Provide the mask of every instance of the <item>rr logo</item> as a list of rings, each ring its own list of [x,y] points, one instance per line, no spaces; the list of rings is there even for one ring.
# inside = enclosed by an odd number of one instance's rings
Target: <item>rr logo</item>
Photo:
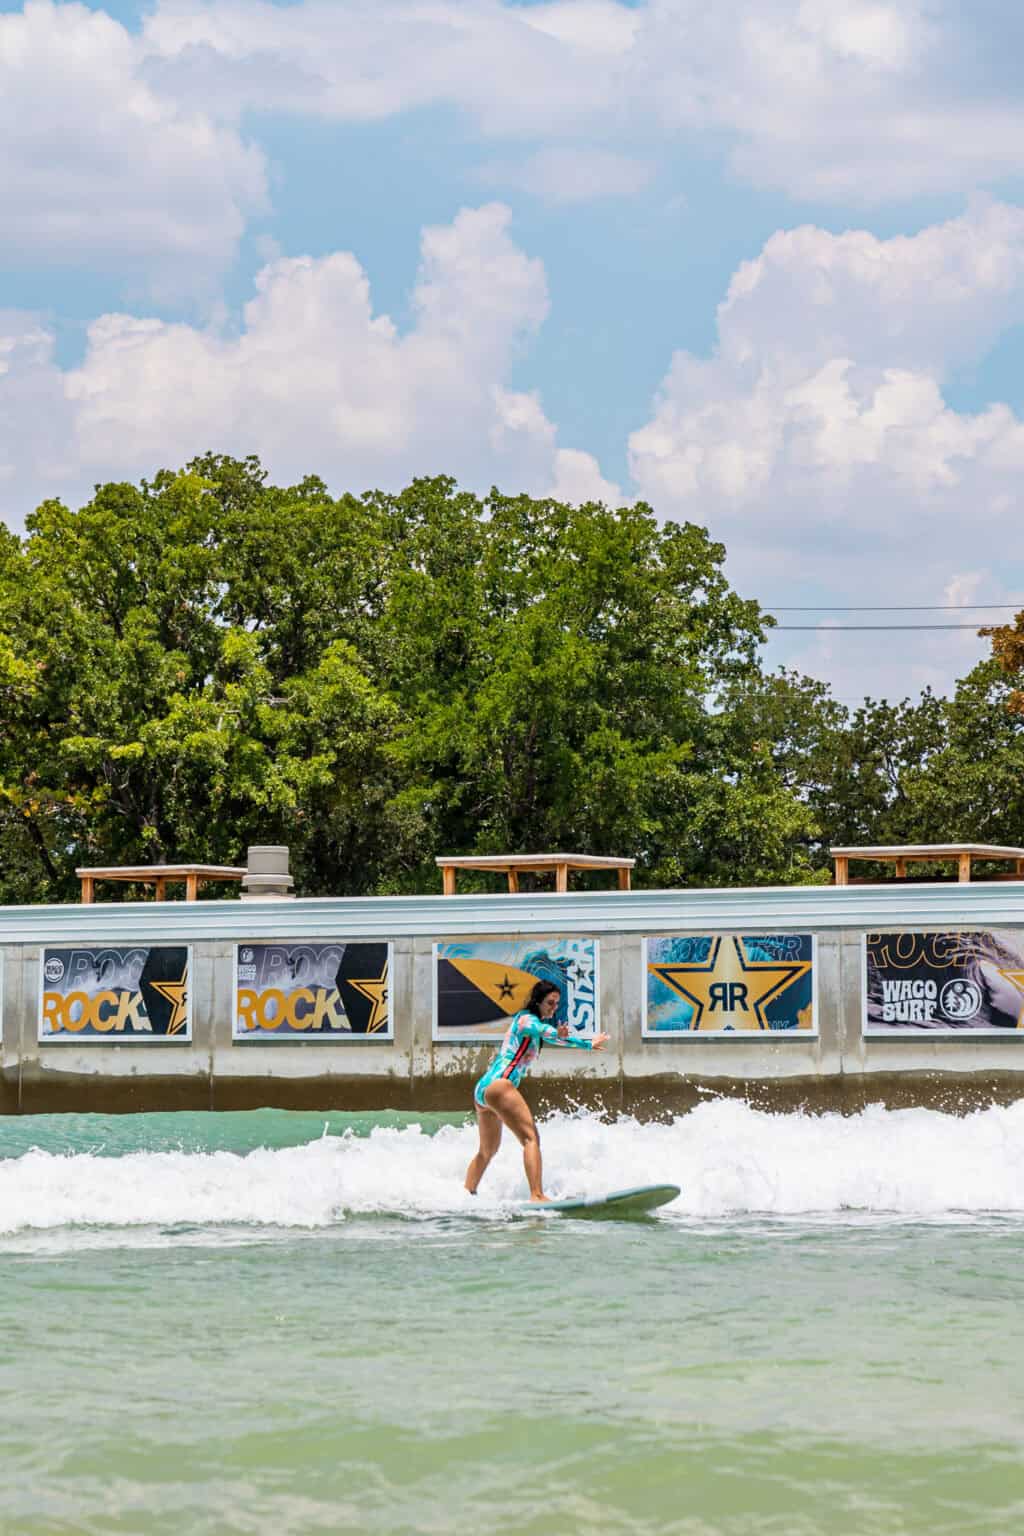
[[[745,983],[734,981],[712,983],[708,989],[709,1009],[712,1013],[718,1009],[726,1012],[741,1011],[748,1012],[748,989]]]

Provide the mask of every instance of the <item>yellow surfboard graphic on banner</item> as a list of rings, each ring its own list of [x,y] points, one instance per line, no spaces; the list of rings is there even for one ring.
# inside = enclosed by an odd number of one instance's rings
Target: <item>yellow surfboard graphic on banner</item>
[[[494,1018],[510,1017],[524,1007],[538,978],[528,972],[492,961],[472,958],[449,957],[448,962],[482,998],[494,1005]]]

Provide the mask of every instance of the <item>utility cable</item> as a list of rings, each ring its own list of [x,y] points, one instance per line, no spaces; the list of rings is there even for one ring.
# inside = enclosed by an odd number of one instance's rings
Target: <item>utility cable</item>
[[[971,624],[960,624],[856,625],[833,625],[824,623],[815,625],[776,625],[770,627],[769,633],[802,631],[807,632],[817,632],[830,634],[840,632],[911,632],[944,630],[977,631],[979,627],[977,623]]]
[[[953,611],[957,612],[974,611],[1007,611],[1020,610],[1024,604],[1019,602],[1010,604],[922,605],[894,605],[882,606],[860,605],[843,606],[827,605],[813,605],[797,606],[760,603],[761,608],[769,612],[916,612]]]

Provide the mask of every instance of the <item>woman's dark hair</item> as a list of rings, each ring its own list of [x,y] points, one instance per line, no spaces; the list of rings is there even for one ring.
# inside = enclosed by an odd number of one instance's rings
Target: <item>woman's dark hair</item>
[[[538,980],[531,991],[529,998],[525,1006],[525,1010],[540,1018],[540,1006],[545,997],[553,993],[560,993],[560,988],[551,981]]]

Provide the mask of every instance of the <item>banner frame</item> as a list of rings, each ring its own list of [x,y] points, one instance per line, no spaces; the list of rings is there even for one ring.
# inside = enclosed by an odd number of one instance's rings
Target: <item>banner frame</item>
[[[712,931],[703,929],[683,932],[646,933],[640,936],[639,946],[641,979],[641,1038],[644,1043],[654,1042],[669,1043],[702,1041],[727,1042],[760,1040],[783,1041],[815,1041],[820,1039],[818,979],[818,933],[807,929],[791,930],[797,936],[808,936],[811,941],[811,1001],[813,1030],[689,1030],[657,1031],[648,1029],[648,944],[653,940],[672,938],[750,938],[758,935],[733,929]]]
[[[86,1047],[137,1046],[153,1046],[170,1047],[193,1044],[194,990],[194,947],[192,943],[145,942],[120,945],[114,942],[80,941],[40,945],[36,999],[36,1043],[41,1047],[77,1045]],[[186,953],[186,970],[189,980],[186,994],[187,1004],[185,1027],[179,1033],[168,1035],[141,1032],[137,1034],[91,1034],[69,1031],[53,1034],[43,1034],[43,997],[46,985],[45,968],[47,949],[70,949],[184,949]]]
[[[545,939],[572,940],[588,940],[594,945],[594,985],[595,1015],[594,1027],[587,1035],[587,1039],[601,1031],[601,940],[598,934],[587,933],[583,934],[542,934],[538,935],[508,934],[473,935],[470,940],[450,939],[433,941],[431,947],[431,1043],[476,1047],[485,1046],[497,1049],[502,1039],[502,1034],[439,1033],[438,1016],[438,949],[443,944],[463,942],[481,943],[537,941],[537,947],[541,947]]]
[[[394,1044],[395,1038],[392,1007],[394,976],[394,940],[368,939],[364,937],[351,939],[345,938],[303,940],[299,939],[246,939],[233,942],[232,949],[230,1017],[231,1031],[231,1045],[249,1049],[259,1046],[307,1045],[324,1046],[332,1044],[355,1045]],[[303,943],[317,944],[322,946],[378,943],[386,946],[388,983],[388,1029],[370,1034],[347,1031],[312,1033],[293,1032],[282,1034],[272,1032],[242,1035],[236,1033],[237,1023],[238,960],[239,950],[247,944],[255,946],[294,945]]]
[[[926,1027],[909,1024],[869,1027],[867,1014],[868,1005],[867,947],[869,931],[864,929],[860,936],[860,1006],[861,1040],[873,1043],[888,1040],[904,1041],[908,1040],[972,1041],[1010,1040],[1016,1038],[1024,1040],[1024,1026],[1012,1028],[996,1026],[975,1029],[946,1026]],[[998,925],[992,924],[986,928],[974,927],[959,930],[949,927],[928,927],[876,930],[870,932],[921,934],[946,934],[958,932],[991,932]],[[1018,929],[1024,946],[1024,925]]]

